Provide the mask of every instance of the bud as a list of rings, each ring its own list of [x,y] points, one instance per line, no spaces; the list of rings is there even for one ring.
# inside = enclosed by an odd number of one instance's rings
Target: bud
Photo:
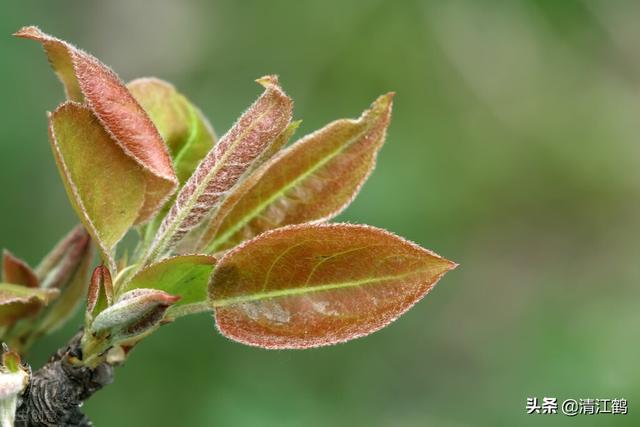
[[[102,264],[95,269],[92,275],[88,291],[87,300],[87,313],[92,316],[96,315],[113,303],[113,287],[111,275],[107,267]]]
[[[144,333],[159,325],[167,309],[179,300],[180,296],[176,296],[154,289],[135,289],[123,294],[115,303],[98,314],[93,321],[90,328],[91,333],[96,336],[101,335],[107,335],[112,344]]]
[[[0,425],[5,426],[13,426],[14,424],[18,398],[22,393],[28,384],[29,376],[28,369],[22,366],[20,357],[17,353],[10,351],[6,345],[3,345],[2,364],[0,367]]]

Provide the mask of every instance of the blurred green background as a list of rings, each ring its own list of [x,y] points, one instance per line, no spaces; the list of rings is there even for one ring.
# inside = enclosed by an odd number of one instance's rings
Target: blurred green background
[[[216,333],[210,315],[197,315],[163,328],[137,348],[112,384],[84,405],[97,426],[532,426],[544,425],[635,426],[640,424],[639,304],[640,168],[640,3],[632,1],[548,0],[514,1],[233,1],[179,0],[51,1],[4,2],[0,18],[1,158],[0,244],[34,264],[75,222],[47,143],[45,112],[63,100],[62,89],[49,68],[39,46],[9,36],[22,25],[34,24],[95,54],[127,80],[151,74],[171,81],[206,112],[220,135],[261,91],[252,80],[267,73],[278,73],[285,89],[296,100],[295,117],[304,119],[300,135],[312,131],[334,118],[357,116],[377,95],[393,89],[397,94],[392,124],[377,169],[354,204],[338,219],[385,227],[460,263],[420,304],[391,326],[367,338],[334,347],[304,351],[265,351],[232,343]],[[525,400],[530,396],[568,398],[627,398],[630,406],[628,416],[525,415]],[[38,366],[78,326],[78,321],[38,344],[29,360]]]

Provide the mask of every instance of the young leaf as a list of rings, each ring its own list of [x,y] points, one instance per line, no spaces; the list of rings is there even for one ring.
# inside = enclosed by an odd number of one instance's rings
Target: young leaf
[[[127,84],[128,89],[152,120],[169,149],[176,174],[180,183],[184,184],[191,175],[204,156],[208,153],[215,143],[216,138],[213,129],[199,109],[192,104],[169,83],[155,78],[139,78]]]
[[[35,272],[42,283],[41,287],[60,287],[54,284],[59,282],[61,276],[66,277],[69,266],[73,267],[78,264],[74,260],[82,252],[81,248],[85,246],[90,240],[89,235],[82,224],[78,224],[58,242],[54,248],[41,260],[40,264],[36,267]],[[71,261],[65,261],[70,258],[71,256]],[[61,274],[63,269],[64,274]],[[70,255],[77,254],[74,256]]]
[[[265,87],[265,91],[220,140],[198,166],[194,173],[178,194],[176,202],[162,222],[156,237],[142,262],[147,263],[163,255],[179,241],[188,231],[197,226],[200,222],[218,203],[221,197],[229,190],[260,155],[287,127],[291,119],[292,101],[281,89],[275,76],[266,76],[257,81]]]
[[[370,334],[393,321],[424,296],[446,272],[454,268],[456,264],[386,231],[368,226],[341,224],[312,225],[304,224],[269,231],[230,251],[220,260],[213,273],[209,290],[210,303],[215,310],[216,324],[222,334],[236,341],[265,348],[304,348],[334,344]]]
[[[254,162],[250,168],[245,172],[248,174],[260,167],[275,155],[286,145],[296,132],[303,120],[296,120],[298,121],[291,122],[283,132],[270,144]]]
[[[72,230],[43,260],[36,270],[40,283],[40,288],[58,293],[56,298],[44,308],[41,303],[27,304],[27,308],[21,307],[28,313],[28,306],[34,309],[30,314],[38,314],[18,323],[10,332],[10,337],[4,337],[24,351],[39,337],[58,328],[75,313],[75,310],[81,301],[87,286],[87,273],[93,254],[90,237],[80,224]]]
[[[35,321],[36,325],[32,332],[33,338],[55,330],[61,326],[71,317],[75,314],[77,308],[82,301],[87,287],[87,277],[93,254],[90,237],[84,229],[80,228],[81,233],[79,233],[57,265],[56,269],[41,283],[53,289],[58,289],[61,293],[54,301],[45,308]]]
[[[222,204],[217,214],[212,220],[203,236],[201,246],[195,250],[211,253],[230,248],[267,230],[285,225],[327,220],[341,212],[354,198],[374,167],[377,152],[383,143],[390,119],[393,93],[379,97],[358,120],[338,120],[303,138],[278,155],[247,179],[241,182]]]
[[[114,293],[111,275],[107,267],[100,265],[94,269],[90,282],[87,297],[87,313],[93,317],[102,311],[113,303]]]
[[[206,303],[208,281],[216,261],[215,257],[203,255],[186,255],[170,258],[149,266],[134,276],[126,286],[126,290],[138,288],[151,288],[161,290],[181,298],[172,308],[173,309],[179,306]]]
[[[31,288],[19,285],[0,283],[0,326],[9,325],[22,318],[34,315],[44,306],[57,296],[59,291],[55,289],[49,289]]]
[[[99,313],[91,324],[91,333],[97,335],[108,333],[111,342],[117,342],[144,333],[159,324],[168,308],[178,301],[181,297],[171,295],[165,292],[154,289],[135,289],[124,294],[111,306]]]
[[[111,251],[115,245],[135,222],[144,200],[145,184],[144,173],[137,164],[113,143],[109,135],[98,122],[88,108],[68,101],[49,115],[49,124],[50,138],[55,158],[69,197],[76,212],[100,248],[112,269],[114,264],[111,258]]]
[[[35,40],[43,45],[54,70],[64,85],[68,98],[73,101],[86,103],[101,123],[125,153],[133,159],[144,171],[146,186],[143,206],[139,211],[136,223],[144,222],[156,213],[176,189],[177,181],[167,149],[154,125],[147,115],[115,73],[94,57],[66,42],[41,32],[37,27],[32,26],[23,28],[14,34],[18,37]]]
[[[4,250],[3,254],[2,271],[3,282],[23,285],[29,287],[38,287],[39,280],[36,274],[26,262],[16,257],[8,250]]]

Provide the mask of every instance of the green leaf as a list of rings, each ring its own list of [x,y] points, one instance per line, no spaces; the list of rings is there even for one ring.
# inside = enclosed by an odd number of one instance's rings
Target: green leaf
[[[169,149],[173,162],[174,168],[180,184],[184,184],[194,171],[201,160],[210,150],[214,146],[216,138],[213,129],[199,109],[192,104],[168,82],[154,78],[140,78],[127,84],[127,88],[150,117]]]
[[[68,98],[73,101],[84,102],[91,110],[122,150],[136,162],[144,172],[145,183],[144,202],[138,213],[135,223],[142,223],[154,216],[174,192],[178,184],[167,148],[154,125],[145,112],[113,71],[94,57],[66,42],[44,33],[34,26],[21,28],[14,36],[34,40],[42,44],[52,66],[64,85]]]
[[[67,102],[49,115],[50,138],[55,158],[71,203],[85,226],[100,248],[104,258],[115,271],[114,263],[111,254],[113,248],[135,222],[144,201],[145,185],[144,171],[116,145],[88,108],[75,103]]]
[[[3,253],[2,272],[2,280],[7,283],[20,284],[29,287],[38,287],[39,280],[36,274],[26,262],[16,257],[9,251],[5,249]]]
[[[218,204],[227,191],[233,187],[241,176],[252,166],[254,162],[288,126],[291,118],[292,101],[281,89],[275,76],[266,76],[257,81],[265,87],[265,91],[220,140],[201,162],[195,172],[180,191],[173,206],[163,221],[155,239],[143,257],[141,264],[145,265],[164,256],[187,233],[198,225]]]
[[[58,295],[59,291],[55,289],[49,289],[31,288],[20,285],[0,283],[0,326],[11,325],[16,321],[26,317],[30,317],[38,313],[41,309]]]
[[[246,344],[266,348],[306,348],[333,344],[346,341],[372,333],[393,321],[424,296],[446,272],[454,268],[456,264],[384,230],[367,226],[343,224],[329,224],[321,225],[305,224],[286,227],[264,233],[252,240],[228,252],[217,264],[210,283],[210,304],[215,310],[216,324],[221,333],[227,337]]]
[[[207,302],[207,286],[216,261],[215,257],[203,255],[186,255],[170,258],[149,266],[134,276],[124,289],[129,290],[137,288],[151,288],[161,290],[182,298],[172,307],[172,311],[181,306],[200,304]]]
[[[334,217],[350,204],[375,166],[376,155],[384,141],[391,114],[393,93],[379,97],[358,120],[338,120],[303,138],[275,157],[247,179],[240,183],[224,202],[204,233],[200,245],[195,251],[212,253],[232,247],[265,231],[285,225],[327,220]]]

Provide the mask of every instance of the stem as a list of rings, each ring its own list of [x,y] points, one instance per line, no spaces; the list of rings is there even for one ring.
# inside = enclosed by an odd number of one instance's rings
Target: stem
[[[104,362],[93,368],[87,367],[78,360],[82,357],[80,346],[82,330],[72,338],[68,344],[57,352],[46,365],[32,374],[27,388],[23,394],[21,402],[17,409],[15,425],[19,427],[56,426],[86,427],[91,425],[90,421],[80,410],[81,404],[97,391],[113,381],[113,366]]]

